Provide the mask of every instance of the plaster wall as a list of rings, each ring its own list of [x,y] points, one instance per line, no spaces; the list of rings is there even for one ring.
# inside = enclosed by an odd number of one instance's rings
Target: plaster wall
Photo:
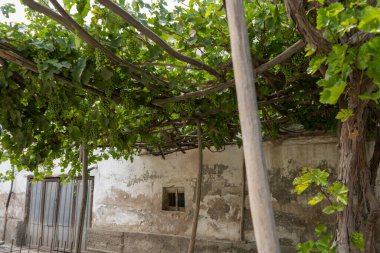
[[[198,150],[189,150],[186,154],[178,153],[167,155],[165,159],[146,155],[135,157],[133,161],[117,160],[112,159],[98,163],[98,168],[91,172],[94,177],[93,218],[93,228],[97,231],[114,231],[114,234],[127,232],[136,235],[140,233],[146,238],[146,234],[174,235],[183,238],[190,236],[194,203],[198,161]],[[314,226],[320,221],[329,221],[329,217],[322,215],[318,206],[312,208],[307,205],[308,197],[292,194],[292,182],[304,166],[317,167],[329,170],[333,175],[337,164],[337,153],[336,138],[328,136],[317,137],[302,137],[263,143],[265,152],[277,227],[281,244],[293,247],[297,242],[309,239],[313,235]],[[238,241],[240,237],[241,202],[243,157],[242,150],[231,145],[222,152],[204,151],[204,160],[201,205],[197,238],[208,241],[219,240]],[[10,220],[23,221],[27,173],[19,173],[16,177],[9,215]],[[185,187],[185,212],[162,210],[162,187]],[[245,197],[244,224],[245,240],[254,242],[254,232],[251,224],[248,197]],[[4,205],[11,183],[0,183],[0,227],[3,220]],[[107,243],[96,240],[98,247],[107,249]],[[0,164],[0,172],[10,168],[8,163]],[[10,221],[9,231],[16,230],[16,226]],[[61,169],[57,168],[54,174],[59,175]],[[10,232],[8,238],[14,235]],[[380,191],[378,186],[377,191],[379,195]]]
[[[13,189],[8,210],[8,220],[7,227],[6,240],[9,241],[17,238],[18,228],[22,227],[22,223],[24,216],[25,202],[27,179],[27,173],[23,172],[19,172],[15,171],[15,178],[13,186]],[[11,181],[1,182],[0,185],[0,234],[1,238],[3,234],[5,208],[11,185]],[[0,164],[0,173],[4,173],[11,169],[10,163],[8,161]]]
[[[197,150],[192,150],[184,154],[177,153],[166,156],[166,161],[159,157],[145,156],[135,157],[134,162],[110,160],[99,163],[99,169],[92,173],[95,177],[94,196],[94,207],[93,226],[100,228],[109,228],[113,230],[135,232],[142,232],[181,235],[191,235],[191,230],[198,162],[198,155]],[[226,147],[226,151],[213,153],[205,150],[204,157],[203,176],[200,218],[200,222],[198,226],[198,232],[200,236],[222,239],[238,240],[239,232],[241,179],[242,175],[242,151],[235,147]],[[163,187],[185,187],[185,212],[177,211],[162,211],[162,204]]]

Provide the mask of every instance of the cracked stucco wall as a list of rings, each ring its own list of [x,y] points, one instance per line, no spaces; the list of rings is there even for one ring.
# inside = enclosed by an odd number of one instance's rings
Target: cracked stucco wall
[[[197,150],[192,150],[184,154],[173,154],[166,156],[166,161],[158,157],[147,156],[135,157],[133,163],[125,161],[104,161],[98,164],[99,169],[92,173],[95,177],[94,198],[94,210],[93,223],[94,227],[106,228],[122,231],[156,233],[180,235],[190,235],[191,229],[197,172]],[[222,239],[238,240],[239,232],[239,221],[242,156],[241,150],[234,147],[227,147],[226,151],[213,153],[205,150],[204,157],[203,176],[200,217],[198,232],[200,236]],[[162,211],[162,193],[163,187],[185,187],[185,212]]]
[[[122,160],[110,160],[99,162],[97,168],[90,173],[95,179],[93,202],[93,228],[105,231],[175,235],[189,237],[191,230],[198,161],[197,150],[189,150],[186,154],[178,153],[167,155],[165,161],[160,157],[154,157],[146,155],[133,158],[133,162]],[[314,226],[321,220],[328,222],[329,218],[321,214],[319,206],[312,208],[307,205],[308,198],[304,196],[297,196],[292,193],[292,182],[304,166],[317,167],[330,170],[333,175],[337,162],[337,153],[336,138],[329,136],[318,136],[316,137],[300,137],[264,143],[266,158],[278,233],[282,244],[293,247],[297,242],[309,239],[313,233]],[[240,237],[240,212],[243,158],[242,150],[234,146],[228,146],[224,152],[216,152],[204,151],[204,158],[201,205],[198,229],[198,238],[206,240],[221,240],[238,241]],[[184,212],[162,211],[162,188],[171,186],[184,187],[186,207]],[[26,184],[26,173],[17,174],[15,193],[11,201],[10,218],[15,221],[23,221]],[[249,241],[254,241],[254,235],[250,217],[248,198],[246,197],[244,221],[245,239]],[[0,183],[0,227],[1,229],[5,201],[9,188],[9,183]],[[0,164],[0,172],[9,169],[9,164]],[[10,230],[15,230],[15,226],[10,225]],[[379,186],[376,193],[380,195]],[[59,168],[55,174],[59,176]]]

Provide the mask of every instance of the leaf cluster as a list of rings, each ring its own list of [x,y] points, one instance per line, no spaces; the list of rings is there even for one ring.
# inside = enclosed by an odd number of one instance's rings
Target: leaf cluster
[[[322,211],[327,214],[331,214],[335,212],[341,212],[347,204],[348,194],[348,187],[343,184],[339,182],[330,183],[328,180],[329,174],[326,170],[314,169],[308,168],[310,167],[305,167],[301,176],[295,178],[293,182],[294,188],[295,193],[300,194],[302,193],[311,186],[315,186],[317,190],[316,195],[309,200],[308,204],[313,206],[323,201],[323,200],[327,200],[329,203]]]
[[[316,28],[323,31],[323,36],[331,45],[331,51],[326,54],[317,53],[310,61],[308,71],[311,75],[315,73],[322,67],[325,66],[326,70],[324,74],[324,78],[317,82],[323,88],[320,100],[322,103],[335,104],[342,95],[352,89],[351,83],[358,81],[352,79],[353,74],[358,73],[362,76],[360,82],[363,87],[369,82],[375,83],[375,91],[366,91],[361,94],[361,99],[369,99],[378,102],[380,85],[378,68],[380,60],[378,53],[380,42],[378,35],[380,31],[380,7],[367,5],[367,1],[358,0],[350,1],[337,2],[327,5],[322,1],[318,2],[322,5],[317,11],[316,24]],[[313,55],[316,51],[314,47],[309,47],[308,55]]]
[[[314,206],[325,200],[329,203],[323,207],[322,212],[328,215],[335,214],[342,211],[346,207],[348,198],[348,187],[339,182],[330,182],[329,177],[330,173],[326,170],[316,169],[305,167],[302,172],[302,175],[294,179],[293,184],[295,193],[300,194],[304,193],[308,188],[314,188],[316,192],[312,198],[308,202],[309,205]],[[297,244],[297,252],[302,253],[332,253],[336,252],[336,245],[332,244],[335,235],[328,228],[325,224],[321,224],[315,228],[316,241],[310,240]],[[364,238],[362,233],[357,232],[353,232],[350,237],[351,242],[355,247],[361,251],[364,251]]]
[[[189,1],[188,5],[180,3],[169,9],[165,1],[155,1],[148,3],[141,0],[129,1],[117,1],[119,6],[170,45],[173,49],[218,71],[225,80],[220,80],[206,71],[175,58],[109,9],[96,2],[85,0],[64,0],[63,6],[72,19],[84,28],[89,35],[116,56],[135,65],[136,70],[116,64],[102,50],[82,41],[76,33],[71,32],[61,24],[36,11],[26,8],[28,23],[0,23],[0,90],[2,98],[0,102],[1,148],[2,154],[20,169],[34,170],[35,176],[47,174],[56,166],[72,169],[73,176],[80,171],[78,144],[85,142],[90,152],[90,163],[110,157],[119,158],[130,158],[134,155],[145,151],[162,156],[175,151],[184,152],[197,146],[195,125],[198,120],[202,123],[202,142],[206,148],[221,150],[226,144],[241,144],[241,138],[235,90],[231,87],[206,95],[195,96],[179,102],[172,102],[156,106],[155,101],[194,93],[218,86],[233,79],[227,21],[222,1]],[[308,61],[303,52],[299,52],[283,63],[257,76],[257,89],[264,136],[275,137],[293,124],[302,124],[305,130],[328,130],[334,126],[336,108],[319,104],[315,83],[318,78],[309,76],[306,72]],[[294,27],[289,21],[282,1],[262,1],[259,5],[247,0],[246,7],[254,68],[272,59],[299,40]],[[4,13],[13,12],[12,5],[3,7]],[[54,11],[52,6],[41,0],[41,5]]]

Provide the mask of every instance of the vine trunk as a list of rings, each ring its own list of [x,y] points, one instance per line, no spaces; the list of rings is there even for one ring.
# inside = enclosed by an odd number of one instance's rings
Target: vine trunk
[[[348,100],[347,108],[352,110],[353,114],[347,121],[342,124],[340,133],[339,146],[338,180],[348,186],[349,189],[347,207],[337,215],[337,226],[336,233],[337,253],[347,253],[351,252],[358,253],[361,251],[353,244],[354,233],[363,233],[365,241],[365,253],[374,253],[374,230],[376,222],[379,216],[379,206],[374,193],[374,187],[371,187],[371,183],[374,179],[371,177],[376,177],[376,173],[371,173],[371,167],[375,166],[377,172],[378,164],[373,164],[373,158],[379,156],[379,150],[375,146],[371,161],[371,166],[367,165],[367,147],[366,134],[368,101],[361,100],[358,95],[362,93],[360,82],[352,84],[353,89],[350,93]]]

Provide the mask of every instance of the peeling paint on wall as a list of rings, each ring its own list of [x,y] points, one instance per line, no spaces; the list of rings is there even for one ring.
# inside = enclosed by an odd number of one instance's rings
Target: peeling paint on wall
[[[105,231],[119,231],[117,236],[125,236],[120,232],[132,233],[134,237],[139,233],[147,233],[188,237],[191,233],[192,220],[195,197],[195,190],[197,174],[197,150],[189,150],[186,154],[178,153],[167,155],[165,161],[159,157],[145,156],[135,157],[134,162],[122,160],[110,160],[99,162],[98,168],[90,172],[94,179],[93,214],[93,229]],[[309,239],[313,232],[312,226],[319,220],[329,221],[328,217],[321,215],[319,207],[310,208],[307,204],[307,196],[296,196],[292,191],[292,182],[304,166],[317,167],[327,169],[333,172],[337,162],[337,155],[336,138],[328,136],[320,137],[304,137],[264,143],[267,166],[277,227],[281,243],[293,247],[298,241]],[[242,176],[243,157],[242,150],[233,146],[228,146],[224,152],[216,152],[204,151],[203,177],[199,223],[198,228],[198,237],[207,240],[216,240],[238,241],[240,237],[240,219]],[[11,201],[10,218],[22,221],[24,213],[26,182],[26,173],[16,176],[15,195]],[[185,211],[166,211],[162,210],[163,187],[183,187],[185,195]],[[247,241],[254,241],[254,236],[249,209],[249,203],[246,195],[244,222],[245,237]],[[0,183],[0,203],[3,203],[8,189],[8,183]],[[0,223],[4,207],[0,204]],[[6,170],[7,165],[0,165],[0,171]],[[58,167],[55,175],[60,173]],[[380,197],[379,186],[377,192]]]

